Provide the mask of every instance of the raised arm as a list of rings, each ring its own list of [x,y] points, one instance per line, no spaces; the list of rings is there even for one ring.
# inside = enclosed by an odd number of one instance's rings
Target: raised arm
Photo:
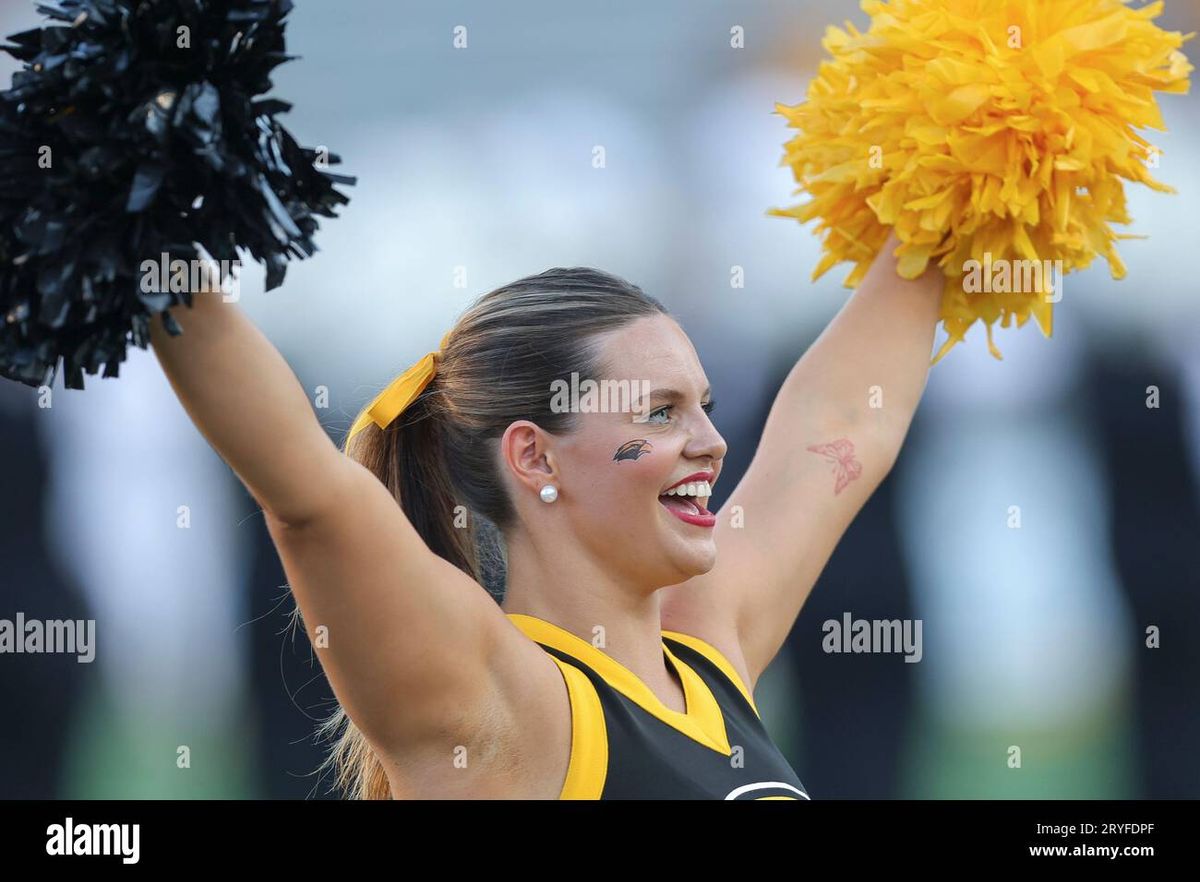
[[[897,276],[894,252],[899,243],[893,234],[855,293],[791,370],[775,398],[751,466],[718,514],[716,533],[719,560],[710,572],[668,590],[663,606],[664,627],[708,637],[717,645],[740,650],[751,686],[778,652],[819,575],[849,524],[894,464],[925,386],[943,283],[941,271],[933,268],[913,282]],[[741,516],[734,519],[731,506],[741,506]]]
[[[171,312],[185,332],[173,338],[154,321],[151,341],[160,363],[191,419],[259,502],[317,654],[342,707],[374,746],[388,756],[413,756],[423,750],[444,751],[448,768],[455,743],[494,744],[516,716],[553,736],[561,736],[554,723],[568,718],[551,704],[564,689],[557,670],[536,646],[520,634],[477,582],[429,550],[389,491],[368,470],[338,450],[322,429],[301,386],[282,356],[234,303],[223,301],[217,291],[197,295],[193,309],[177,306]],[[485,750],[471,753],[481,774],[486,771]]]
[[[283,357],[234,302],[224,302],[219,291],[207,291],[194,296],[194,307],[174,306],[169,312],[185,331],[179,337],[170,337],[157,318],[151,322],[151,342],[157,358],[176,394],[195,425],[231,468],[267,513],[282,522],[294,525],[306,522],[326,511],[331,484],[337,480],[344,458],[323,431],[300,384]]]

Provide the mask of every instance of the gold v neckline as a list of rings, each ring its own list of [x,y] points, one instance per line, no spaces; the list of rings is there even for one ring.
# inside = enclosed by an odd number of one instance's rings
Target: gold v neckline
[[[611,687],[664,723],[700,744],[728,756],[732,753],[718,702],[706,683],[695,671],[672,652],[665,641],[661,641],[665,657],[674,669],[683,687],[686,711],[680,712],[666,706],[638,676],[618,661],[580,637],[546,620],[524,614],[506,613],[509,619],[532,640],[560,651],[592,669]]]

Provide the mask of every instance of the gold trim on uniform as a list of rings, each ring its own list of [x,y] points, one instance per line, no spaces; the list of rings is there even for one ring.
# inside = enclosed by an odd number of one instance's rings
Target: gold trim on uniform
[[[663,630],[664,635],[688,646],[707,658],[732,680],[751,706],[757,716],[761,717],[751,693],[736,670],[726,656],[713,646],[700,638],[674,631]]]
[[[664,654],[682,682],[685,695],[686,712],[680,712],[667,707],[633,672],[601,650],[569,631],[537,617],[509,612],[508,617],[532,640],[563,652],[595,671],[608,685],[658,719],[704,746],[727,756],[732,753],[718,702],[705,682],[695,671],[672,653],[666,642],[662,643]]]
[[[559,799],[596,800],[600,798],[607,777],[608,755],[607,731],[600,701],[594,685],[580,669],[546,653],[558,666],[566,683],[570,702],[572,726],[569,765]]]

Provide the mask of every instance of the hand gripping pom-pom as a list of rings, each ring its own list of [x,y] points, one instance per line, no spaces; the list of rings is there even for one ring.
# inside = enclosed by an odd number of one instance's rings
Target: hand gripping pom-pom
[[[0,374],[32,386],[51,384],[61,359],[66,388],[83,388],[84,373],[115,377],[131,343],[145,349],[155,314],[173,335],[182,331],[164,310],[178,303],[192,304],[192,290],[146,284],[145,261],[234,262],[241,248],[265,265],[268,290],[282,284],[288,259],[313,255],[317,216],[335,217],[334,208],[349,201],[333,184],[353,184],[355,178],[324,172],[323,165],[339,163],[338,156],[301,147],[275,117],[291,105],[261,96],[272,88],[270,72],[285,60],[284,19],[292,8],[289,0],[60,0],[38,8],[57,24],[9,36],[5,50],[24,64],[0,97]]]
[[[1152,22],[1163,10],[1160,1],[1136,9],[1121,0],[863,0],[861,6],[871,17],[869,30],[828,28],[822,45],[830,55],[810,84],[804,104],[775,106],[798,133],[786,144],[783,158],[809,202],[768,213],[805,222],[816,219],[824,255],[812,278],[847,260],[856,265],[844,282],[852,288],[861,280],[893,228],[902,244],[897,252],[901,276],[916,279],[933,261],[947,278],[939,315],[949,337],[933,359],[938,362],[978,319],[986,325],[990,352],[1001,357],[992,339],[992,323],[1024,325],[1032,314],[1047,337],[1052,333],[1052,305],[1059,298],[1048,277],[1087,267],[1098,254],[1105,258],[1115,279],[1126,273],[1113,241],[1133,237],[1113,232],[1109,223],[1129,224],[1122,180],[1142,183],[1162,192],[1175,192],[1150,176],[1159,152],[1134,129],[1164,129],[1154,92],[1187,93],[1192,68],[1179,48],[1191,36],[1162,30]]]

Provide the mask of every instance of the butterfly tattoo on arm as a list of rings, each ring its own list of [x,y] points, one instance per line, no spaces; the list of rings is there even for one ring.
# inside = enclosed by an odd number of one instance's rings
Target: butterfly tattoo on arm
[[[860,477],[862,473],[862,464],[856,460],[854,455],[855,451],[853,443],[848,439],[842,438],[829,443],[810,445],[805,448],[809,451],[821,454],[832,464],[835,477],[835,496],[839,493],[854,480]]]

